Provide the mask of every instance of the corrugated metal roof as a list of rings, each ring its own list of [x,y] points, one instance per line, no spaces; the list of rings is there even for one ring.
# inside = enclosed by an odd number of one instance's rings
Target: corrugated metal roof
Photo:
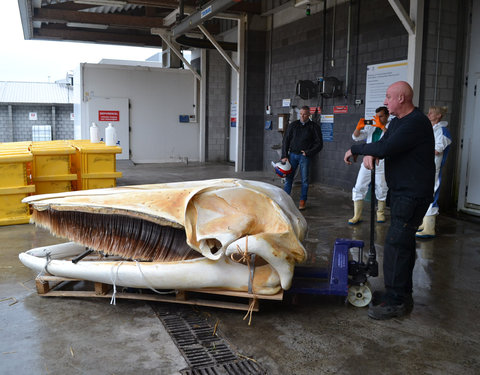
[[[58,104],[73,104],[73,87],[64,83],[49,83],[27,82],[12,82],[0,81],[0,103],[35,103]]]

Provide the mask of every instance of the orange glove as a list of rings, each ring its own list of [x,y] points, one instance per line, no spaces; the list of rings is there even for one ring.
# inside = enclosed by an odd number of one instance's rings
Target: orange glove
[[[375,122],[371,125],[381,129],[382,131],[385,130],[385,125],[382,124],[378,116],[374,116],[373,121]]]
[[[364,123],[365,119],[363,118],[361,118],[357,124],[356,129],[356,130],[360,130],[364,128],[365,126],[365,121]]]

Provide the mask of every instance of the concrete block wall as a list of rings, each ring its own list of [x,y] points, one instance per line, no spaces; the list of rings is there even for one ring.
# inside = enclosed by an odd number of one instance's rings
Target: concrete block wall
[[[13,139],[13,135],[12,116],[11,117],[12,108],[8,105],[0,105],[0,142],[9,142]]]
[[[56,119],[54,139],[59,140],[69,140],[74,139],[74,129],[73,125],[74,121],[72,121],[70,116],[73,111],[73,105],[55,105],[55,111]]]
[[[73,111],[73,105],[69,104],[61,105],[55,105],[54,120],[52,117],[52,105],[18,104],[9,105],[0,105],[0,142],[9,142],[28,141],[32,140],[32,125],[52,125],[52,139],[73,139],[74,134],[73,125],[73,120],[70,119],[70,115]],[[30,120],[28,115],[32,112],[37,112],[37,120]]]
[[[22,141],[27,141],[32,140],[32,126],[37,125],[52,125],[51,112],[51,106],[33,105],[15,105],[13,108],[13,125],[14,123],[13,138],[13,142]],[[37,112],[37,120],[29,120],[29,112]]]
[[[246,43],[247,57],[245,63],[246,76],[245,87],[246,96],[244,121],[245,139],[244,167],[246,171],[259,170],[263,169],[264,129],[265,120],[264,122],[265,107],[264,103],[265,87],[265,56],[266,32],[258,30],[251,30],[247,32]]]
[[[271,105],[273,115],[264,117],[273,121],[273,131],[264,131],[264,151],[263,170],[271,169],[270,160],[278,160],[278,153],[275,149],[282,143],[282,133],[277,131],[279,114],[289,113],[290,107],[282,107],[282,99],[291,99],[293,104],[298,108],[304,105],[321,106],[324,114],[332,114],[334,105],[348,105],[348,113],[335,115],[333,142],[327,142],[313,164],[311,177],[312,181],[324,183],[350,191],[355,181],[359,165],[345,167],[342,156],[352,143],[351,134],[358,120],[364,113],[364,104],[355,106],[355,99],[365,99],[367,65],[407,59],[408,35],[387,1],[373,0],[366,2],[352,2],[350,58],[348,69],[348,89],[345,84],[347,80],[346,58],[348,2],[336,7],[334,36],[332,41],[333,25],[333,9],[327,9],[326,18],[321,12],[273,29],[273,35],[267,34],[267,40],[272,37],[272,65],[266,64],[265,75],[272,74],[271,84],[266,83],[265,105]],[[419,107],[425,113],[432,104],[449,107],[449,112],[446,117],[453,141],[443,174],[454,177],[443,182],[440,197],[441,210],[454,212],[456,208],[456,193],[454,187],[458,185],[459,176],[455,166],[459,156],[462,95],[465,83],[464,62],[467,30],[469,26],[469,0],[450,1],[425,1],[423,53]],[[333,76],[344,82],[345,96],[327,99],[326,98],[303,100],[294,95],[296,81],[308,79],[314,81],[319,76]],[[403,6],[408,10],[408,2]],[[267,61],[270,53],[267,49]]]
[[[388,3],[383,1],[369,1],[368,6],[363,2],[354,2],[352,6],[352,16],[350,54],[350,62],[348,68],[348,88],[346,88],[347,74],[347,34],[348,4],[338,5],[335,14],[335,27],[333,23],[333,9],[327,9],[326,18],[322,12],[301,19],[273,30],[272,43],[272,61],[271,72],[272,78],[270,90],[271,103],[273,115],[264,117],[272,119],[274,131],[264,131],[264,169],[271,169],[270,161],[279,158],[274,148],[282,142],[282,133],[278,132],[278,114],[289,113],[290,107],[282,107],[282,99],[291,99],[293,105],[299,108],[304,105],[313,106],[322,106],[322,114],[333,114],[333,107],[337,105],[348,105],[348,114],[335,114],[333,142],[324,142],[324,148],[317,157],[312,167],[311,180],[344,189],[350,191],[355,181],[360,164],[346,166],[343,161],[344,152],[353,144],[351,135],[359,118],[364,115],[364,104],[355,106],[355,99],[364,99],[366,83],[366,69],[368,65],[406,59],[408,38],[403,26]],[[334,98],[315,98],[304,100],[294,94],[297,80],[315,80],[320,76],[335,77],[344,83],[345,95]],[[333,26],[335,36],[332,41]],[[265,75],[269,68],[267,64]]]
[[[207,84],[207,112],[206,125],[207,133],[206,160],[211,162],[218,161],[222,162],[228,160],[228,140],[230,107],[230,67],[223,57],[215,50],[207,50],[207,75],[208,79]]]

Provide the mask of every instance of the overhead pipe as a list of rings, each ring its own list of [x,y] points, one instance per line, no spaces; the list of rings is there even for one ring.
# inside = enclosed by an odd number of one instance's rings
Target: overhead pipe
[[[274,19],[274,14],[269,15],[270,21],[270,30],[269,43],[268,50],[269,48],[268,67],[268,92],[267,105],[270,106],[271,104],[271,91],[272,69],[272,61],[273,41]]]
[[[346,62],[346,67],[345,76],[346,74],[345,83],[345,89],[344,93],[345,99],[348,95],[349,83],[349,73],[350,53],[351,41],[350,37],[351,31],[351,11],[352,5],[351,0],[348,0],[348,11],[347,32],[347,41]]]
[[[184,0],[180,0],[179,3],[179,21],[183,20],[184,16]]]
[[[325,77],[325,64],[326,44],[326,30],[327,32],[326,23],[327,19],[326,15],[327,7],[327,0],[324,0],[323,5],[323,30],[322,51],[322,78]],[[321,95],[321,107],[323,110],[324,97],[325,96]]]
[[[436,105],[437,97],[438,82],[438,78],[439,68],[438,70],[439,62],[440,38],[441,25],[442,5],[442,0],[440,0],[439,3],[438,17],[437,26],[437,41],[436,50],[435,69],[434,90],[433,106],[434,105]]]
[[[335,50],[335,36],[336,16],[336,4],[337,6],[336,0],[334,0],[332,22],[332,38],[331,57],[331,67],[333,68],[335,65],[335,56],[334,58]]]

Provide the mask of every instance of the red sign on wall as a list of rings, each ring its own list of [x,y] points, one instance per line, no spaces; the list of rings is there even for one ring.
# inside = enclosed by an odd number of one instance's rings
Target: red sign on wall
[[[108,121],[112,122],[119,121],[119,117],[120,111],[109,111],[99,110],[98,113],[98,121]]]
[[[333,111],[335,113],[348,113],[348,106],[346,105],[344,106],[334,106]]]
[[[321,107],[317,107],[313,106],[314,107],[310,107],[310,114],[315,114],[315,113],[318,108],[318,112],[316,113],[321,114]]]

